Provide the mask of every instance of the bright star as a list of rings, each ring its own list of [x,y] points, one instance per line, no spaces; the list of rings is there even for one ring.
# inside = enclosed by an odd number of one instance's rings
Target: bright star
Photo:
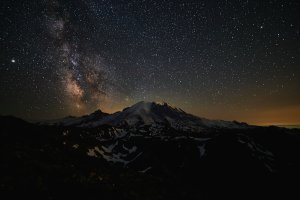
[[[14,59],[12,59],[11,62],[14,63],[17,61]]]

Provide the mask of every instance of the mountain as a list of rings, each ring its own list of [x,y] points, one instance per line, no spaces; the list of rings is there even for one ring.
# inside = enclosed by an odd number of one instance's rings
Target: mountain
[[[89,115],[81,117],[71,117],[56,121],[51,124],[68,126],[89,127],[98,127],[104,125],[109,125],[117,127],[124,126],[135,128],[139,128],[145,126],[151,126],[155,128],[167,127],[171,127],[177,130],[198,132],[204,129],[211,128],[249,128],[250,126],[245,123],[233,122],[226,121],[220,120],[209,120],[204,118],[200,118],[185,112],[179,108],[173,107],[166,103],[146,102],[142,101],[132,106],[127,108],[126,107],[123,111],[114,113],[110,115],[106,113],[103,113],[99,110]]]
[[[52,120],[41,122],[37,123],[39,124],[42,125],[46,125],[63,126],[79,126],[83,124],[87,124],[95,122],[100,120],[110,114],[106,113],[103,112],[99,109],[89,115],[85,115],[80,117],[69,116],[62,119]]]
[[[239,199],[268,199],[278,197],[288,199],[297,195],[297,184],[292,184],[300,178],[300,130],[275,127],[265,127],[251,126],[243,123],[211,120],[194,116],[164,103],[140,102],[117,113],[109,114],[98,111],[82,117],[69,117],[55,121],[32,124],[13,117],[0,117],[0,142],[1,146],[0,169],[0,190],[13,197],[20,195],[46,199],[100,199],[167,199],[218,199],[222,198]]]

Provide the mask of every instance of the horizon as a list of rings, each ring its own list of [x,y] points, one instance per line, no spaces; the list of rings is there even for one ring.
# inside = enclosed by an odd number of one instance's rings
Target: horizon
[[[50,118],[40,119],[28,119],[13,115],[2,115],[5,116],[10,116],[17,117],[29,122],[33,122],[48,121],[62,119],[68,117],[80,117],[84,116],[89,115],[97,111],[100,111],[108,114],[112,114],[123,111],[125,109],[133,106],[137,104],[142,102],[147,103],[154,103],[162,105],[164,103],[174,108],[178,108],[183,110],[183,111],[193,115],[200,118],[204,118],[212,120],[216,120],[233,121],[237,121],[242,123],[246,123],[250,125],[265,126],[274,126],[288,128],[300,128],[300,123],[291,123],[293,124],[287,123],[277,123],[279,122],[273,123],[272,122],[266,123],[250,123],[246,121],[242,121],[234,119],[229,119],[213,118],[209,118],[205,116],[201,116],[188,112],[185,110],[179,107],[168,103],[169,102],[162,101],[158,102],[152,101],[146,101],[142,100],[144,101],[139,101],[131,105],[123,107],[122,109],[111,112],[105,112],[101,109],[99,108],[89,113],[87,113],[80,115],[70,115],[60,116],[56,118],[48,119]]]
[[[300,48],[299,44],[300,32],[299,10],[300,6],[298,1],[239,1],[231,2],[214,0],[210,1],[167,2],[163,1],[136,2],[86,1],[76,0],[32,1],[28,2],[3,0],[0,10],[4,17],[1,23],[0,44],[0,115],[13,115],[25,119],[53,119],[70,115],[79,116],[90,113],[99,108],[105,112],[111,113],[132,105],[140,100],[151,101],[165,101],[196,116],[230,121],[235,120],[257,125],[276,124],[300,124]]]

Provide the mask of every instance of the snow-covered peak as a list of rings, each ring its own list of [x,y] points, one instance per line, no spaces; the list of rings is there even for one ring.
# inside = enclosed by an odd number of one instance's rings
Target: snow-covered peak
[[[123,111],[136,112],[150,112],[154,109],[158,109],[158,108],[166,110],[172,110],[176,112],[185,112],[179,108],[177,108],[165,102],[154,102],[140,101],[132,106],[124,109]]]
[[[115,115],[117,119],[121,119],[121,121],[125,121],[128,125],[133,125],[137,123],[141,124],[145,124],[147,125],[155,123],[168,123],[170,118],[175,118],[182,114],[184,112],[181,110],[173,107],[166,103],[163,103],[149,102],[142,101],[130,107],[126,108],[121,112],[113,115]],[[119,123],[119,120],[115,121],[111,123],[115,125]]]
[[[135,104],[130,107],[128,107],[124,109],[123,108],[123,112],[137,112],[135,113],[144,112],[150,112],[152,104],[154,103],[152,102],[148,102],[143,101],[139,102]]]
[[[115,126],[125,125],[131,127],[138,127],[146,125],[165,125],[170,126],[176,129],[189,131],[200,131],[206,128],[239,128],[243,126],[239,123],[223,121],[209,120],[204,118],[200,118],[196,116],[189,114],[178,108],[171,106],[164,102],[162,103],[141,101],[134,105],[130,107],[124,109],[123,111],[115,113],[89,125],[94,127],[106,124],[110,125]]]
[[[122,111],[111,114],[104,113],[99,110],[89,115],[84,116],[75,118],[67,118],[55,124],[58,125],[70,126],[91,127],[96,127],[104,125],[108,125],[118,127],[122,126],[129,127],[134,129],[138,129],[145,126],[145,125],[153,127],[171,127],[178,130],[189,131],[195,131],[197,132],[207,128],[243,128],[248,126],[237,122],[233,122],[218,120],[211,120],[203,118],[198,117],[187,113],[180,109],[172,106],[164,102],[160,103],[156,102],[148,102],[142,101],[133,105],[122,110]]]

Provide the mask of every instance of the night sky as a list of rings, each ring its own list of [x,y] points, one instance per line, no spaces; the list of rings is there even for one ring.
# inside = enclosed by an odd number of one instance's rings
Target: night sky
[[[31,120],[60,118],[69,115],[81,115],[90,113],[99,108],[106,112],[114,112],[139,101],[164,101],[195,115],[213,119],[236,120],[256,124],[300,124],[300,41],[299,37],[300,25],[300,2],[296,0],[272,0],[268,1],[234,0],[187,1],[119,0],[1,0],[0,17],[0,114],[5,115],[9,114]]]

